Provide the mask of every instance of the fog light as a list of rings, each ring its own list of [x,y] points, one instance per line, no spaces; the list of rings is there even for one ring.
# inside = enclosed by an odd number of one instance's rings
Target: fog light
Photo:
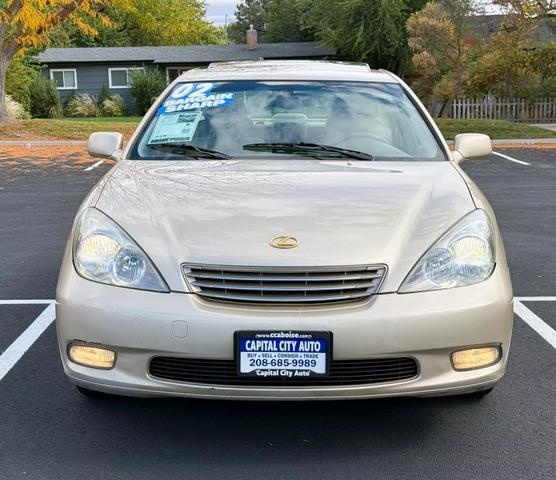
[[[103,348],[76,344],[72,344],[68,350],[68,357],[75,363],[89,367],[103,369],[111,369],[114,365],[116,357],[116,353],[114,351]]]
[[[455,370],[467,370],[485,367],[495,364],[501,359],[501,349],[498,347],[483,347],[481,348],[476,348],[454,352],[452,354],[452,362]]]

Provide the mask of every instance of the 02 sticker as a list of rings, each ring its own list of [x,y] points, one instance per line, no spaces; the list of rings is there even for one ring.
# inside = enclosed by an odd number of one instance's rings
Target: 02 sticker
[[[213,83],[192,83],[190,84],[181,84],[176,87],[158,111],[159,115],[190,110],[220,107],[228,106],[234,98],[234,92],[211,93],[214,87]]]

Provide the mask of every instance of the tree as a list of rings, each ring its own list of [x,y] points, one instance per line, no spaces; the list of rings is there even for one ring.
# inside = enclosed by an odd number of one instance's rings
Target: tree
[[[223,42],[223,31],[205,20],[206,6],[204,1],[194,0],[132,0],[124,1],[119,0],[108,2],[102,7],[104,15],[111,21],[108,25],[103,24],[99,19],[81,15],[86,23],[95,31],[94,36],[67,22],[55,29],[50,35],[51,45],[64,47],[170,45],[205,44],[215,44]]]
[[[333,0],[299,0],[306,10],[302,20],[303,27],[314,33],[317,39],[336,48],[340,58],[347,60],[367,62],[374,68],[386,68],[400,73],[406,65],[408,56],[406,39],[406,35],[403,26],[407,17],[408,7],[405,0],[344,0],[340,2]]]
[[[38,65],[30,62],[26,55],[21,52],[13,57],[6,75],[6,93],[12,97],[16,101],[22,105],[24,109],[28,112],[30,108],[30,100],[29,87],[31,83],[33,75],[39,69]]]
[[[522,16],[551,17],[556,17],[556,0],[494,0],[493,3],[505,9],[507,13],[515,13]]]
[[[296,0],[270,0],[267,9],[267,25],[265,39],[269,42],[298,42],[311,41],[315,40],[314,33],[303,28],[302,19],[307,13],[307,8],[303,3]]]
[[[265,30],[267,22],[267,10],[270,0],[242,0],[236,7],[235,15],[236,21],[228,26],[228,39],[236,43],[245,43],[245,32],[253,25],[254,29],[260,32]]]
[[[130,92],[133,98],[135,103],[139,109],[141,114],[145,114],[152,104],[165,88],[167,84],[159,69],[146,69],[144,70],[137,70],[131,74],[133,81],[130,88]]]
[[[428,1],[429,0],[407,0],[407,2],[406,2],[408,6],[409,14],[416,12],[420,10],[425,6]]]
[[[406,23],[406,27],[409,35],[408,43],[414,54],[412,60],[414,65],[422,75],[423,83],[431,85],[436,81],[439,89],[443,91],[441,97],[452,96],[460,97],[463,91],[464,75],[463,68],[465,56],[469,46],[469,18],[475,9],[472,0],[444,0],[437,2],[428,2],[423,9],[411,15]],[[427,92],[420,91],[421,94],[432,94],[432,88]]]
[[[92,29],[93,33],[88,29],[85,31],[70,21],[64,22],[51,30],[48,36],[47,46],[61,48],[84,47],[117,47],[132,46],[131,41],[123,25],[123,21],[124,13],[120,11],[113,5],[110,9],[110,14],[106,14],[107,8],[103,6],[106,17],[110,19],[110,23],[102,22],[97,18],[93,18],[78,12],[74,14],[80,17],[81,21],[85,23]]]
[[[482,96],[488,94],[504,97],[534,98],[540,96],[554,96],[556,88],[556,43],[547,37],[547,24],[552,18],[550,2],[545,0],[496,0],[505,13],[495,33],[486,38],[477,38],[472,32],[469,19],[472,14],[478,11],[471,1],[453,0],[438,0],[428,4],[408,20],[409,43],[414,52],[413,63],[421,78],[413,85],[421,95],[446,100],[463,95]]]
[[[498,1],[505,9],[507,13],[496,32],[475,54],[476,58],[471,67],[470,86],[473,94],[491,93],[503,97],[517,97],[533,99],[540,96],[554,96],[556,88],[556,42],[547,40],[544,36],[546,21],[550,18],[548,6],[549,2],[525,0]]]
[[[78,10],[84,14],[97,18],[102,21],[108,21],[102,13],[94,8],[101,2],[96,0],[3,0],[0,5],[0,120],[7,120],[5,83],[7,70],[14,56],[26,48],[39,46],[47,42],[50,30],[68,19]],[[78,17],[74,17],[75,24],[81,29],[94,33],[90,26],[85,23]]]
[[[200,44],[214,44],[223,42],[222,32],[216,27],[204,19],[206,10],[204,1],[194,0],[133,0],[126,2],[109,2],[106,8],[105,13],[112,21],[116,31],[125,32],[129,45],[139,46],[146,45],[177,45]]]

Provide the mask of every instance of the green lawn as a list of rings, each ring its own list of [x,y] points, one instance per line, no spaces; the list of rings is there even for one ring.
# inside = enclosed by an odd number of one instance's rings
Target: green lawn
[[[121,133],[128,137],[135,129],[141,118],[142,117],[108,117],[106,118],[74,118],[52,119],[37,119],[25,120],[8,123],[0,124],[0,135],[7,136],[13,136],[18,133],[25,133],[43,137],[66,139],[86,140],[89,135],[96,131],[116,131]]]
[[[33,119],[0,124],[0,136],[14,137],[19,133],[25,133],[43,137],[85,140],[90,133],[97,131],[117,131],[123,133],[127,138],[133,132],[141,117],[115,117],[111,118],[75,118],[53,119]],[[493,139],[534,138],[556,138],[556,133],[548,130],[523,124],[497,120],[467,120],[437,119],[436,122],[447,140],[453,139],[457,133],[485,133]]]
[[[88,118],[74,118],[70,117],[61,119],[54,119],[54,121],[59,122],[65,122],[88,123],[94,124],[105,123],[129,123],[133,122],[137,123],[143,117],[139,116],[128,116],[124,117],[110,117]]]
[[[454,136],[460,133],[483,133],[488,135],[493,139],[506,139],[523,138],[527,139],[540,138],[556,138],[556,133],[539,127],[534,127],[527,124],[510,122],[499,120],[464,120],[442,119],[435,119],[437,124],[447,140],[452,140]]]

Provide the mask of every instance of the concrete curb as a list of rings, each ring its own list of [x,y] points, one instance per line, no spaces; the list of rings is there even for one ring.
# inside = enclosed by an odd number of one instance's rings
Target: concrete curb
[[[528,144],[532,145],[537,144],[556,144],[556,138],[548,138],[546,139],[518,139],[496,140],[492,140],[492,145],[507,144]]]
[[[544,139],[496,139],[491,141],[493,145],[511,145],[513,144],[518,145],[522,145],[527,144],[525,145],[546,144],[556,144],[556,138],[546,138]],[[448,140],[447,143],[451,145],[455,142],[452,140]]]

